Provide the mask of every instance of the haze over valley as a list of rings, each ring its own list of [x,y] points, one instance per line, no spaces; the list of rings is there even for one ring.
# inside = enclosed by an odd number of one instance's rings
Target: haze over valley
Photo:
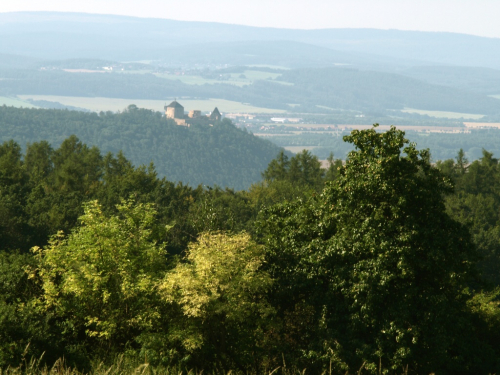
[[[348,150],[336,142],[339,134],[350,129],[350,125],[369,125],[376,122],[386,125],[446,127],[453,133],[471,133],[464,123],[500,123],[500,39],[452,33],[364,29],[339,29],[303,30],[264,28],[205,22],[181,21],[76,13],[40,12],[0,13],[0,104],[28,107],[96,111],[122,111],[130,104],[162,112],[162,104],[177,98],[187,103],[186,109],[208,109],[214,103],[238,125],[291,150],[297,150],[302,146],[324,159],[327,149],[334,147],[338,156],[344,158]],[[456,134],[446,137],[448,144],[440,146],[432,130],[421,128],[427,138],[416,138],[438,158],[455,156],[459,142]],[[330,125],[336,132],[331,141],[315,141],[313,124]],[[481,156],[481,146],[473,141],[465,151],[471,160]],[[493,134],[481,138],[496,139],[496,130]],[[4,132],[3,139],[10,137]]]

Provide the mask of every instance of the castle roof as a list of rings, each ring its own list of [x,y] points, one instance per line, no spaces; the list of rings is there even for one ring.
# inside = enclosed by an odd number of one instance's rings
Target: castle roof
[[[215,107],[215,108],[212,112],[210,116],[211,119],[214,119],[218,117],[219,117],[220,119],[221,115],[217,107]]]
[[[167,106],[165,107],[170,108],[172,107],[177,108],[184,108],[183,106],[179,104],[175,99],[174,101]]]

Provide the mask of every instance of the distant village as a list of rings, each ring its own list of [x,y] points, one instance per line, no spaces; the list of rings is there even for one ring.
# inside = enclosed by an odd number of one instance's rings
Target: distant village
[[[302,118],[286,117],[278,117],[274,114],[226,113],[225,117],[232,120],[236,126],[247,128],[259,136],[266,136],[284,133],[288,133],[292,130],[296,132],[334,132],[338,135],[343,132],[349,132],[354,129],[367,129],[373,126],[370,124],[363,125],[343,124],[305,124]],[[175,100],[164,107],[166,118],[174,120],[177,125],[188,127],[193,124],[212,125],[223,118],[217,106],[209,115],[202,115],[201,110],[191,110],[186,114],[183,106]],[[418,125],[397,125],[400,129],[426,133],[471,133],[471,130],[477,129],[500,128],[500,123],[463,122],[463,126],[447,127],[430,125],[426,126]],[[385,131],[389,129],[390,125],[380,125],[379,131]]]

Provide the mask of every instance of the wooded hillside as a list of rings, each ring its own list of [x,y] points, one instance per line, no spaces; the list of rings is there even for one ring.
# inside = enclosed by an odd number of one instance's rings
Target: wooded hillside
[[[193,125],[189,128],[176,125],[162,117],[161,113],[130,106],[124,112],[117,114],[109,112],[99,114],[70,111],[31,109],[19,109],[0,106],[0,141],[14,140],[24,147],[28,143],[46,140],[54,147],[58,147],[64,139],[74,134],[84,143],[97,146],[105,153],[110,152],[117,153],[121,150],[136,165],[154,163],[158,174],[166,177],[171,181],[181,181],[192,186],[201,185],[228,187],[240,190],[248,188],[253,183],[260,181],[261,173],[281,149],[277,146],[235,127],[228,120],[217,123],[213,126]]]

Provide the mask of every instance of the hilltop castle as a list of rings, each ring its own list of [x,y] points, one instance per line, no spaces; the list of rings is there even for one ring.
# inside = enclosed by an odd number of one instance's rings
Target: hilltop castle
[[[217,107],[216,107],[209,116],[202,116],[200,110],[191,110],[188,115],[185,116],[184,107],[175,100],[174,101],[167,106],[167,105],[164,106],[165,114],[167,119],[173,119],[177,125],[185,126],[189,126],[194,123],[211,124],[212,126],[214,122],[220,120],[222,116]]]

